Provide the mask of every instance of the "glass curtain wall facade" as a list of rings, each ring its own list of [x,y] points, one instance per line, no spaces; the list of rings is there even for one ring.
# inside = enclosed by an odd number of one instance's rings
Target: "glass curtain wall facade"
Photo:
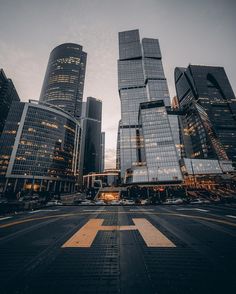
[[[135,183],[145,182],[164,183],[178,183],[182,181],[182,175],[179,164],[179,157],[176,148],[172,130],[176,130],[176,126],[173,125],[178,122],[173,120],[170,124],[170,119],[163,100],[157,100],[159,101],[146,102],[140,104],[139,123],[141,127],[139,137],[140,145],[140,163],[138,167],[134,167],[128,171],[127,178],[128,182]]]
[[[13,83],[12,80],[7,78],[3,70],[4,69],[0,69],[0,138],[1,136],[2,131],[3,131],[7,116],[12,102],[15,101],[20,101],[20,99],[15,88]]]
[[[200,158],[226,160],[231,159],[235,167],[236,163],[236,100],[228,79],[223,67],[219,67],[203,66],[189,65],[188,68],[175,68],[175,81],[178,100],[180,108],[183,112],[183,122],[185,133],[190,139],[191,146],[187,148],[190,152],[186,156],[192,158]]]
[[[82,181],[82,175],[86,175],[92,172],[99,172],[101,167],[101,131],[102,109],[102,101],[98,99],[92,97],[88,97],[86,104],[84,104],[85,109],[84,114],[85,115],[81,120],[82,131],[81,142],[80,162],[80,166],[81,174],[80,181]]]
[[[126,170],[138,164],[137,151],[137,138],[139,131],[139,127],[138,116],[140,103],[155,100],[164,100],[165,106],[170,106],[170,99],[166,80],[164,74],[162,63],[162,58],[158,40],[145,38],[144,38],[141,43],[138,30],[119,32],[119,49],[118,72],[118,85],[121,104],[121,121],[119,124],[119,160],[118,160],[121,171],[121,178],[124,178]]]
[[[76,44],[70,43],[66,43],[60,45],[53,49],[50,55],[48,64],[44,80],[40,97],[40,101],[49,103],[61,108],[77,118],[81,117],[81,113],[84,85],[86,64],[87,54],[82,50],[82,46]]]
[[[0,164],[1,188],[3,191],[10,188],[15,191],[19,191],[20,189],[43,190],[58,192],[74,192],[78,170],[77,164],[78,160],[79,138],[79,125],[76,119],[64,112],[49,106],[30,101],[30,103],[14,102],[10,110],[0,143]]]

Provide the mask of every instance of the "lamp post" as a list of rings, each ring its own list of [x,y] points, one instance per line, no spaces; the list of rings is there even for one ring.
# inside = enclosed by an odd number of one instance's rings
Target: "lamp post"
[[[193,176],[194,184],[195,188],[197,188],[195,176],[194,169],[193,168],[192,159],[190,159],[191,167]]]

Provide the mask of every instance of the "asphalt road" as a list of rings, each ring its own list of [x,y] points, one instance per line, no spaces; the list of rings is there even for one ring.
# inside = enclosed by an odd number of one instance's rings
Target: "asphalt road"
[[[40,211],[28,212],[8,217],[0,216],[0,294],[19,293],[46,294],[44,293],[79,293],[123,293],[127,294],[172,293],[186,294],[197,293],[236,293],[236,207],[223,205],[181,205],[179,206],[103,206],[51,207]]]

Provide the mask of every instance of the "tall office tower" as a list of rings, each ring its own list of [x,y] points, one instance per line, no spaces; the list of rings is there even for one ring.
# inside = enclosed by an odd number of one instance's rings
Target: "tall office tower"
[[[82,102],[84,85],[86,64],[87,53],[82,50],[82,46],[76,44],[70,43],[66,43],[60,45],[53,49],[50,55],[48,64],[42,88],[40,96],[40,101],[49,103],[61,108],[75,117],[79,118],[81,114]]]
[[[42,103],[34,102],[25,103],[16,101],[12,103],[0,141],[0,191],[4,191],[9,189],[12,191],[17,191],[24,189],[37,191],[74,192],[77,184],[78,161],[79,135],[80,126],[77,120],[72,116],[60,110],[54,106],[49,106]]]
[[[145,182],[168,183],[180,183],[182,180],[182,175],[179,164],[179,156],[176,149],[175,143],[176,139],[173,135],[173,131],[177,131],[178,126],[177,121],[173,119],[174,114],[169,115],[165,106],[163,100],[157,100],[155,101],[140,103],[139,118],[139,123],[140,127],[138,136],[137,137],[137,141],[139,142],[137,151],[138,151],[139,164],[129,169],[126,178],[126,183],[140,183]],[[179,119],[176,115],[174,119]],[[169,116],[173,117],[170,120]]]
[[[190,139],[185,144],[187,153],[187,157],[194,158],[213,158],[221,160],[226,160],[231,159],[236,166],[236,99],[226,74],[223,67],[189,65],[188,68],[175,68],[175,83],[180,109],[184,112],[183,121],[185,133],[185,139]]]
[[[13,83],[12,80],[7,78],[3,70],[4,69],[0,69],[0,137],[3,130],[6,120],[11,104],[14,101],[19,101],[20,99],[15,88]]]
[[[82,181],[82,176],[87,174],[91,172],[99,172],[101,164],[101,130],[102,108],[102,101],[92,97],[88,97],[85,105],[84,117],[81,118],[81,123],[82,131],[81,138],[80,161],[80,181]]]
[[[162,63],[162,58],[159,45],[159,41],[155,39],[144,38],[141,43],[138,30],[119,32],[119,49],[118,72],[118,85],[121,104],[121,122],[119,127],[120,137],[120,158],[121,178],[125,177],[126,168],[127,169],[138,164],[137,151],[137,135],[139,131],[139,127],[138,116],[140,103],[155,100],[163,100],[165,105],[166,106],[170,106],[170,99],[167,84],[164,73]]]
[[[101,132],[101,149],[100,164],[100,172],[103,172],[105,168],[105,132]]]

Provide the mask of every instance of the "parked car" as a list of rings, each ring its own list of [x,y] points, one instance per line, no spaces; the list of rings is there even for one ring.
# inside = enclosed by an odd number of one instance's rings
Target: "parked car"
[[[102,200],[97,200],[95,203],[95,205],[105,205],[106,203]]]
[[[145,200],[141,200],[141,205],[146,205],[150,204],[150,201],[147,199],[143,199]]]
[[[63,205],[61,201],[57,200],[52,200],[48,202],[47,201],[46,206],[55,206],[53,205],[58,206],[56,205],[60,206],[58,205]]]
[[[93,205],[93,202],[90,200],[86,200],[88,199],[81,201],[81,203],[79,204],[84,205]]]
[[[123,204],[126,205],[133,205],[136,203],[132,200],[125,199],[124,201],[123,199]]]
[[[120,205],[121,203],[122,202],[115,200],[113,200],[109,203],[112,205]]]
[[[178,205],[179,204],[183,204],[183,200],[180,198],[176,198],[178,199],[173,199],[173,204],[177,204]]]
[[[163,202],[164,205],[168,205],[173,204],[173,199],[171,199],[167,198],[166,201]]]
[[[210,201],[206,199],[198,198],[196,199],[195,199],[191,201],[190,200],[190,204],[201,204],[205,203],[206,204],[210,203]]]
[[[162,204],[166,205],[170,205],[172,204],[179,205],[177,204],[182,204],[185,202],[180,198],[172,198],[174,199],[167,198],[165,202]]]

